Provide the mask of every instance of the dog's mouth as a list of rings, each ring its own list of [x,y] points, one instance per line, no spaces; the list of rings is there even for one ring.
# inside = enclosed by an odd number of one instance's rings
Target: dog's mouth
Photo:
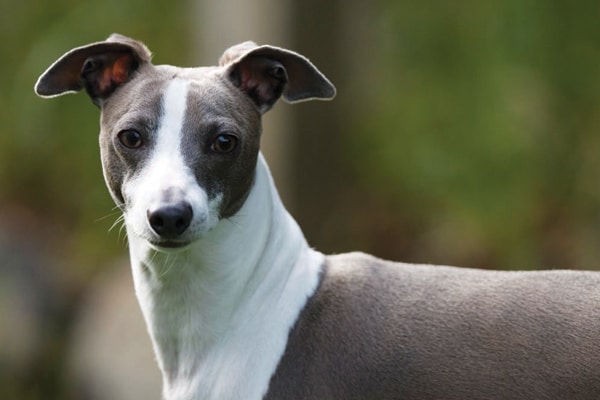
[[[149,244],[156,250],[161,251],[170,251],[183,249],[189,246],[191,243],[190,241],[176,240],[148,240]]]

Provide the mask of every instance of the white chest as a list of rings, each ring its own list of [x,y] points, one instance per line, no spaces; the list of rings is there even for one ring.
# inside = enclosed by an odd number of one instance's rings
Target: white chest
[[[213,399],[217,400],[236,399],[244,400],[261,399],[267,391],[269,382],[284,352],[289,332],[309,296],[313,293],[318,283],[318,277],[323,258],[321,254],[306,248],[295,265],[282,265],[281,271],[274,274],[261,275],[262,285],[249,280],[242,297],[229,290],[220,291],[217,287],[194,287],[182,283],[176,292],[158,294],[146,291],[144,287],[138,290],[138,297],[146,318],[164,380],[164,395],[167,400]],[[212,302],[212,307],[207,306],[206,290],[220,292],[222,301]]]

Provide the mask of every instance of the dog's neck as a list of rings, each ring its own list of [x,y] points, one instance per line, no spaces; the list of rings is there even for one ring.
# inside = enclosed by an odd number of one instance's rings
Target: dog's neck
[[[169,399],[197,399],[262,398],[268,387],[268,382],[284,350],[288,333],[306,300],[316,288],[323,255],[310,249],[299,227],[283,206],[264,160],[261,154],[258,160],[254,185],[241,209],[231,218],[223,220],[201,240],[188,249],[177,253],[160,253],[151,248],[146,241],[128,232],[131,257],[136,293],[149,329],[163,376],[165,397]]]

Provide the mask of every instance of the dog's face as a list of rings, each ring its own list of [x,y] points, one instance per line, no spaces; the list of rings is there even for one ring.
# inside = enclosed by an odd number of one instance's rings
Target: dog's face
[[[186,70],[146,65],[122,90],[118,90],[103,103],[100,138],[103,168],[107,184],[115,200],[123,209],[127,226],[138,236],[159,247],[177,247],[189,244],[214,227],[220,219],[234,215],[243,203],[252,185],[259,148],[260,131],[260,112],[248,96],[240,96],[239,89],[224,77],[221,68],[206,68]],[[186,230],[169,232],[152,225],[150,218],[152,212],[168,205],[192,208],[191,219]]]
[[[293,52],[269,46],[257,46],[249,41],[226,50],[217,67],[185,68],[152,65],[150,53],[142,43],[119,35],[112,35],[108,40],[71,50],[53,64],[38,80],[36,91],[40,96],[50,97],[84,89],[102,111],[100,141],[104,175],[113,199],[124,212],[128,233],[141,237],[157,249],[185,247],[216,226],[221,219],[234,215],[242,206],[252,187],[259,148],[262,115],[282,96],[290,102],[312,99],[331,99],[335,94],[335,88],[307,59]]]

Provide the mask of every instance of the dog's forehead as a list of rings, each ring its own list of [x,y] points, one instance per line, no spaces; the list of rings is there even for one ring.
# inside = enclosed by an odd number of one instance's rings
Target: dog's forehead
[[[197,68],[177,68],[173,79],[183,80],[186,85],[186,101],[185,130],[195,130],[195,128],[204,124],[219,125],[224,129],[232,128],[242,134],[258,132],[255,127],[260,126],[260,113],[250,98],[232,83],[226,75],[226,70],[222,67],[201,67]],[[162,90],[166,90],[167,84]],[[170,67],[166,67],[167,72]]]
[[[216,108],[223,109],[227,102],[233,102],[238,101],[239,93],[231,88],[231,84],[224,76],[224,70],[219,67],[180,68],[167,65],[160,65],[146,71],[142,71],[131,84],[139,87],[138,91],[143,96],[137,97],[138,101],[145,97],[148,101],[157,102],[164,102],[166,94],[171,84],[175,81],[184,81],[186,90],[184,91],[188,105],[193,104],[197,105],[202,104],[210,105],[214,104]]]
[[[118,120],[125,116],[129,119],[138,118],[149,120],[160,118],[163,113],[166,93],[171,83],[176,80],[185,82],[186,125],[190,126],[202,123],[208,120],[229,119],[239,125],[244,125],[250,121],[254,123],[260,119],[260,114],[249,98],[248,98],[228,80],[222,67],[210,67],[182,68],[165,65],[151,66],[140,71],[136,77],[120,90],[113,95],[105,105],[103,112],[103,119],[108,126],[118,126]]]

